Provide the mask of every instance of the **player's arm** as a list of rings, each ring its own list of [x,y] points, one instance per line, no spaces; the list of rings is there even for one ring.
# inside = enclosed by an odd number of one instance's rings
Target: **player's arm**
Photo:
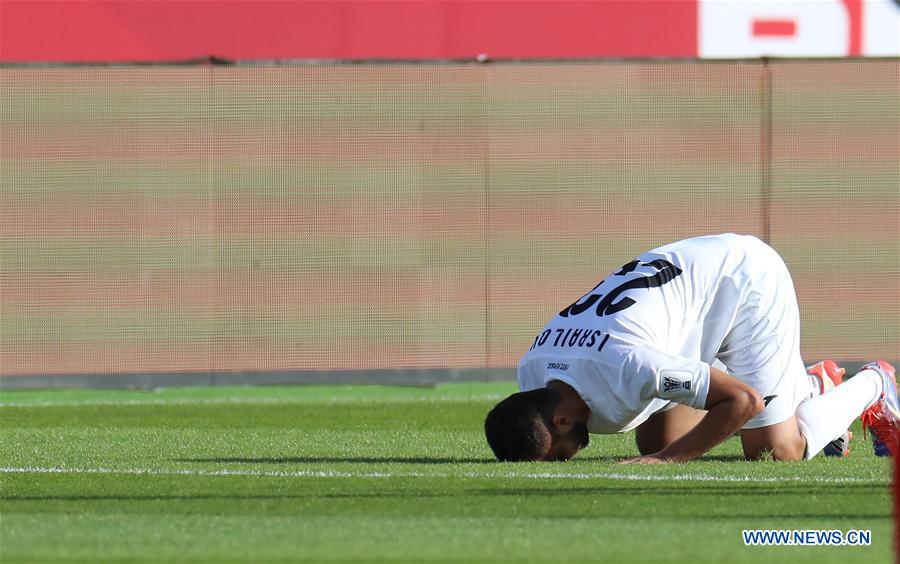
[[[765,406],[759,394],[751,387],[720,370],[710,367],[710,382],[705,407],[708,412],[693,429],[655,454],[627,459],[622,463],[645,463],[684,462],[698,457],[730,437],[752,418],[763,410]]]

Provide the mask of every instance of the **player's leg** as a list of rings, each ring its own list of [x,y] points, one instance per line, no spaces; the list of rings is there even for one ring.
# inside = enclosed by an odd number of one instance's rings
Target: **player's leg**
[[[799,403],[819,393],[819,387],[809,376],[800,356],[799,339],[799,311],[792,281],[784,263],[774,250],[760,243],[750,268],[768,273],[763,277],[755,276],[736,315],[734,325],[723,343],[719,356],[733,376],[754,388],[763,398],[765,409],[745,424],[740,433],[745,456],[749,459],[757,459],[766,454],[780,460],[794,460],[804,458],[806,442],[795,416]],[[829,441],[842,432],[838,431]]]
[[[889,425],[884,427],[888,433],[894,426],[894,422],[898,417],[898,404],[893,366],[882,361],[864,366],[862,370],[848,381],[826,393],[801,403],[797,410],[798,425],[807,441],[806,458],[811,458],[832,440],[827,437],[848,427],[856,417],[865,412],[864,423],[888,421]],[[879,453],[879,441],[875,440],[875,446],[877,454],[888,454],[886,447]]]
[[[741,429],[740,434],[745,459],[754,460],[770,457],[776,460],[800,460],[805,457],[807,442],[799,427],[796,417],[792,417],[787,420],[768,426],[751,429]]]
[[[745,291],[743,302],[737,312],[733,326],[718,354],[732,375],[753,387],[763,397],[765,409],[745,424],[740,433],[745,456],[754,459],[767,455],[780,460],[801,460],[806,453],[807,441],[802,423],[798,420],[797,407],[804,401],[821,393],[821,382],[808,374],[800,356],[799,310],[792,280],[784,262],[771,248],[760,243],[753,254],[753,260],[748,262],[749,276],[752,281]],[[840,436],[848,427],[851,420],[846,421],[843,428],[832,431],[830,427],[818,434],[829,434],[822,446]],[[766,272],[765,276],[753,276],[758,272]]]
[[[761,316],[751,311],[744,320],[750,320],[749,327],[762,327],[757,331],[753,330],[735,335],[732,343],[735,353],[725,355],[725,363],[735,376],[743,379],[763,396],[767,407],[743,427],[741,435],[745,456],[754,459],[767,452],[780,461],[814,457],[826,446],[844,433],[856,417],[873,405],[884,395],[886,378],[876,370],[868,369],[823,394],[815,379],[810,379],[800,357],[800,316],[790,276],[780,259],[772,262],[772,285],[762,290],[757,310]]]
[[[688,432],[702,419],[706,412],[683,405],[676,404],[671,408],[653,415],[635,429],[635,436],[638,449],[642,456],[658,452]]]
[[[745,456],[749,459],[771,456],[778,460],[795,460],[811,458],[820,452],[837,437],[841,436],[857,417],[878,402],[886,388],[887,377],[870,368],[862,371],[849,380],[825,393],[803,401],[798,405],[795,416],[775,424],[740,430]]]
[[[826,393],[842,383],[846,370],[831,360],[823,360],[806,367],[809,376],[814,388],[819,392],[812,397]],[[826,445],[822,452],[827,456],[843,457],[850,454],[850,443],[854,434],[848,429]]]
[[[745,457],[751,460],[770,457],[776,460],[799,460],[805,457],[807,441],[796,416],[797,407],[815,393],[799,355],[799,329],[794,338],[783,333],[779,337],[781,346],[767,363],[760,364],[753,385],[762,394],[766,408],[751,420],[739,431]],[[826,444],[842,433],[849,423],[827,438]],[[787,333],[795,333],[794,329],[789,327]]]
[[[803,432],[796,416],[782,422],[769,426],[753,429],[745,429],[740,432],[745,457],[749,459],[758,459],[770,456],[778,460],[801,460],[807,455],[807,433]],[[816,397],[833,390],[841,383],[845,371],[830,360],[825,360],[806,367]],[[834,456],[842,456],[846,454],[848,437],[842,430],[848,428],[855,415],[851,415],[849,421],[842,422],[836,419],[831,419],[832,425],[816,425],[817,437],[812,441],[817,446],[820,437],[828,437],[839,433],[839,438],[826,442],[827,454]],[[858,394],[857,390],[849,390],[839,396],[852,396]],[[801,394],[805,393],[805,386],[800,386],[796,393]],[[830,409],[829,401],[822,404],[826,409]],[[800,403],[800,407],[813,400],[809,399]],[[820,450],[814,445],[813,455]]]
[[[732,375],[755,388],[765,400],[766,408],[740,430],[745,456],[752,459],[769,452],[775,459],[790,460],[811,458],[844,433],[856,417],[872,408],[881,420],[888,420],[892,425],[883,425],[887,432],[894,428],[893,421],[900,421],[900,404],[889,365],[870,366],[848,381],[827,391],[827,382],[809,376],[799,355],[799,313],[792,281],[784,263],[770,248],[761,246],[755,256],[764,262],[754,266],[765,269],[767,277],[754,279],[754,285],[749,288],[732,330],[726,338],[719,355]]]

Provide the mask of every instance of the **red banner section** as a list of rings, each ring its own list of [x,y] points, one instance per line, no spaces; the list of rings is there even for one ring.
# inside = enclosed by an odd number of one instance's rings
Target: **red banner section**
[[[1,0],[0,5],[0,61],[134,61],[187,59],[212,55],[240,59],[329,58],[474,58],[482,53],[497,58],[569,57],[694,57],[697,53],[696,26],[697,0],[664,0],[654,1],[614,0],[599,2],[552,1],[418,2],[380,1],[317,2],[313,1],[201,1]]]
[[[303,58],[346,59],[471,59],[483,54],[496,58],[714,58],[776,56],[799,57],[900,56],[900,0],[820,0],[813,2],[691,0],[515,1],[345,1],[129,0],[0,0],[0,61],[141,61],[180,60],[214,56],[231,59],[280,59]]]

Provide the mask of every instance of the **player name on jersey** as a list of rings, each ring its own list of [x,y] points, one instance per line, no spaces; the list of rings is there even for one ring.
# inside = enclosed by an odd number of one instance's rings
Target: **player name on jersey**
[[[576,348],[593,349],[600,353],[609,338],[609,334],[595,329],[569,328],[567,329],[559,328],[557,329],[547,329],[537,336],[529,350],[533,350],[540,347]]]

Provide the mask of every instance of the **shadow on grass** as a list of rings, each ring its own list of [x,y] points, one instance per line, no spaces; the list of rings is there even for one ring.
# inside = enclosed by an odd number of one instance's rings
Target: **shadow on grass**
[[[529,496],[592,495],[600,493],[605,494],[645,496],[677,496],[681,495],[698,496],[742,495],[755,497],[759,496],[761,491],[767,496],[813,496],[822,494],[822,488],[816,485],[796,484],[755,483],[735,482],[731,485],[713,485],[696,481],[694,485],[672,485],[664,483],[664,477],[657,483],[642,482],[638,488],[633,485],[623,486],[607,486],[603,485],[582,487],[567,487],[565,483],[557,487],[525,487],[513,489],[487,488],[468,490],[466,495],[488,495],[525,497]],[[862,495],[883,495],[886,486],[878,484],[842,484],[840,488],[831,489],[826,495],[851,498]]]
[[[175,462],[190,463],[226,463],[249,464],[315,464],[319,463],[330,464],[334,463],[367,464],[392,463],[407,464],[431,464],[435,465],[452,464],[499,464],[496,460],[489,458],[420,457],[373,457],[300,456],[298,457],[223,457],[189,458],[174,459]],[[578,456],[571,462],[618,462],[636,454],[626,456],[616,455],[594,455]],[[746,461],[741,455],[719,455],[703,457],[699,460],[706,461],[720,461],[725,462]],[[547,465],[569,464],[552,462]]]
[[[331,503],[341,501],[355,507],[362,500],[392,504],[398,499],[419,499],[428,504],[444,499],[452,505],[472,503],[480,497],[501,516],[510,506],[505,496],[517,497],[522,507],[533,507],[532,517],[544,516],[564,520],[583,520],[588,517],[575,500],[584,500],[596,496],[602,499],[615,500],[617,515],[646,509],[647,498],[656,498],[659,507],[668,507],[673,517],[689,518],[694,521],[738,521],[750,518],[829,519],[853,520],[890,519],[890,512],[878,507],[870,511],[818,511],[814,508],[798,505],[799,501],[821,492],[819,488],[796,484],[785,484],[765,495],[783,496],[778,507],[758,503],[759,490],[717,486],[698,487],[646,484],[639,488],[625,488],[605,486],[566,488],[523,488],[505,489],[483,488],[441,491],[418,490],[405,488],[347,492],[283,491],[273,492],[217,492],[136,494],[132,493],[86,493],[74,495],[1,495],[0,499],[9,504],[21,503],[148,502],[187,502],[196,501],[221,502],[228,506],[235,502],[258,502],[268,509],[272,509],[274,503],[295,504],[300,501]],[[839,489],[830,491],[829,496],[881,495],[885,486],[844,485]],[[724,499],[731,499],[727,508],[709,511]],[[693,507],[681,505],[683,501],[706,499]]]
[[[368,464],[387,463],[418,464],[484,464],[497,463],[493,460],[484,458],[452,458],[430,457],[213,457],[206,458],[175,459],[176,462],[197,463],[231,463],[254,464],[295,464],[338,463]]]
[[[711,456],[705,455],[698,458],[697,461],[709,461],[732,462],[754,462],[752,461],[748,461],[743,455],[735,454],[729,455],[713,455]]]

